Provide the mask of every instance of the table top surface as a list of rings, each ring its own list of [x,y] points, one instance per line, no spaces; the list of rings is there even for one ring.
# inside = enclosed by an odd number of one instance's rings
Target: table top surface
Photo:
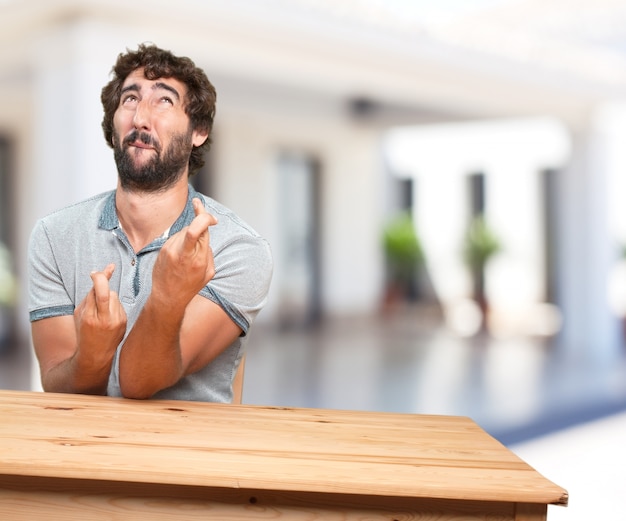
[[[252,489],[491,501],[507,501],[565,505],[568,500],[567,492],[544,477],[466,417],[238,405],[158,400],[137,401],[118,398],[17,391],[0,391],[0,474]]]

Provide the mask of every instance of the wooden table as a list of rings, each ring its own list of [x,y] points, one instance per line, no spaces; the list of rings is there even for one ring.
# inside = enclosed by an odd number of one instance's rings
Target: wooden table
[[[115,398],[28,392],[0,391],[0,519],[15,520],[204,520],[281,519],[316,520],[508,520],[525,521],[546,520],[548,504],[567,505],[568,496],[566,491],[545,478],[465,417],[436,416],[163,401],[137,401]]]

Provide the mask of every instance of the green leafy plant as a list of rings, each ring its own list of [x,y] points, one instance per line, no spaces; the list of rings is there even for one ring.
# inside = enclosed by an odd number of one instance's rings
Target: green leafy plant
[[[483,216],[479,215],[472,220],[465,236],[464,253],[465,260],[472,274],[473,292],[473,298],[478,304],[484,314],[488,310],[488,305],[485,287],[485,268],[490,258],[501,250],[501,244],[498,238],[487,225]]]
[[[0,243],[0,306],[10,307],[14,305],[16,294],[16,282],[12,267],[11,256],[9,251],[4,244]]]
[[[394,283],[402,285],[410,284],[416,269],[423,261],[423,251],[417,235],[414,226],[411,216],[407,213],[403,212],[391,220],[387,225],[383,234],[383,243],[388,265],[390,280]]]
[[[472,270],[480,270],[484,268],[490,258],[501,250],[501,244],[498,238],[488,226],[483,216],[480,215],[473,218],[468,229],[465,237],[464,252],[465,261]]]

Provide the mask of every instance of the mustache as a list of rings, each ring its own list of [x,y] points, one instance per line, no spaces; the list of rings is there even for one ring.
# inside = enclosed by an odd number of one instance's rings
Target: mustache
[[[154,148],[157,152],[161,151],[160,143],[149,134],[145,132],[141,132],[135,129],[123,139],[123,144],[128,145],[133,143],[139,141],[145,144]]]

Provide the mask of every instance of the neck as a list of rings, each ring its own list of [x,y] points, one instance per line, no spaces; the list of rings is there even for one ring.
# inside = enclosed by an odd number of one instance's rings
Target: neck
[[[134,250],[139,251],[165,232],[176,220],[182,212],[187,202],[188,196],[188,187],[186,177],[165,191],[156,193],[147,193],[135,191],[129,191],[122,189],[119,183],[116,195],[116,207],[119,220]]]

